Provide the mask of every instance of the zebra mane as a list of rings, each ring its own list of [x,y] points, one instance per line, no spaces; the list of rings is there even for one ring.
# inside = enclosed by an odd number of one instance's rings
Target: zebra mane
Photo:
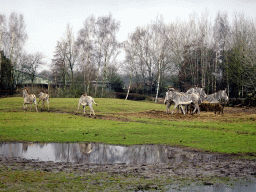
[[[24,87],[23,90],[26,90],[29,95],[29,89],[26,87]]]
[[[48,90],[45,90],[41,89],[40,92],[44,93],[48,93]]]

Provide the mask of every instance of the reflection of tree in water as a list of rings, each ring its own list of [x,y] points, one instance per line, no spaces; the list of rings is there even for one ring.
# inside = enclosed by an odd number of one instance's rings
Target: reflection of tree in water
[[[8,144],[1,143],[0,146],[0,151],[1,155],[4,155],[10,157],[18,157],[22,156],[22,143],[12,143],[14,144],[6,143]]]
[[[141,145],[131,146],[119,146],[100,144],[94,144],[93,148],[94,148],[93,152],[90,157],[91,162],[98,163],[116,163],[137,164],[165,163],[167,160],[166,150],[164,146],[151,145],[145,146]]]
[[[55,156],[55,158],[56,160],[69,161],[69,144],[67,143],[56,143],[53,145]]]

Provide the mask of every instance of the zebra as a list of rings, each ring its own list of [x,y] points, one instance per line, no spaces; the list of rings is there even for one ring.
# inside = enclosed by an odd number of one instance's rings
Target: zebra
[[[198,103],[200,100],[200,96],[198,94],[192,93],[193,94],[181,93],[176,91],[172,88],[166,92],[166,95],[164,103],[167,104],[167,114],[169,111],[169,109],[172,102],[174,102],[175,105],[172,111],[172,115],[175,108],[180,105],[181,107],[182,112],[185,116],[185,112],[182,106],[183,105],[187,105],[193,103],[195,107],[195,108],[192,114],[194,114],[197,109],[199,115],[200,111],[200,109],[199,108]]]
[[[42,99],[42,107],[41,112],[44,107],[45,101],[47,102],[48,106],[48,112],[49,110],[49,94],[48,94],[43,90],[42,89],[38,95],[39,97],[38,105],[39,103]]]
[[[26,112],[27,108],[27,104],[30,104],[30,110],[31,112],[32,104],[33,103],[34,103],[37,113],[38,111],[37,107],[36,96],[33,94],[29,94],[29,90],[26,86],[23,90],[23,99],[24,97],[23,107],[25,110]],[[25,106],[26,104],[26,108]]]
[[[95,113],[92,107],[93,106],[93,102],[97,107],[97,102],[96,104],[94,100],[91,96],[87,96],[87,94],[84,94],[80,97],[79,101],[78,108],[76,113],[76,115],[80,107],[80,105],[82,105],[84,110],[84,117],[85,115],[85,106],[89,106],[90,110],[90,115],[91,117],[91,112],[93,112],[94,117],[95,115]]]
[[[190,94],[195,93],[199,95],[200,97],[200,102],[199,100],[200,104],[207,96],[204,90],[204,88],[200,88],[196,87],[195,88],[191,88],[185,93]]]
[[[219,103],[223,100],[227,103],[229,99],[228,95],[227,97],[226,89],[224,90],[219,90],[219,91],[209,95],[207,95],[207,97],[203,99],[204,103],[206,100],[206,102],[213,103]]]

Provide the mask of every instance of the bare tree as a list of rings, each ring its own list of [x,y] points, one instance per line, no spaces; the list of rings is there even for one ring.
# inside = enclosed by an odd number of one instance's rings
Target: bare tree
[[[227,13],[221,14],[223,13],[218,12],[217,17],[216,15],[215,22],[213,28],[213,36],[214,44],[213,44],[215,52],[214,72],[215,75],[213,76],[215,77],[214,84],[214,89],[212,90],[216,91],[216,87],[218,86],[216,84],[217,80],[216,78],[217,70],[221,68],[218,65],[218,61],[219,61],[221,65],[226,66],[227,63],[226,62],[227,58],[225,53],[228,48],[229,43],[230,29],[229,23],[228,21],[228,17]],[[226,71],[222,71],[224,76],[224,72],[226,72],[226,76],[229,77],[228,68],[224,67],[226,68]],[[227,77],[227,81],[228,95],[229,93],[229,86],[228,79]]]
[[[128,36],[128,40],[124,42],[124,47],[126,55],[125,54],[126,59],[125,61],[128,65],[130,75],[130,79],[128,87],[127,94],[125,100],[127,100],[130,91],[132,80],[134,74],[135,66],[135,61],[137,56],[138,58],[138,51],[139,47],[138,43],[139,39],[140,38],[138,33],[134,33]]]
[[[8,24],[8,26],[4,15],[0,15],[0,44],[1,48],[3,51],[5,56],[9,59],[10,59],[11,65],[10,67],[11,71],[12,90],[14,89],[15,77],[15,71],[17,68],[19,60],[19,57],[27,38],[27,34],[25,30],[25,25],[24,18],[22,14],[18,15],[18,14],[14,12],[13,11],[9,17]]]
[[[115,21],[110,13],[109,16],[105,17],[100,17],[97,19],[95,33],[95,41],[96,55],[98,62],[98,70],[99,74],[101,69],[103,81],[101,97],[103,97],[103,93],[105,84],[107,80],[107,71],[109,64],[114,62],[117,56],[120,52],[119,49],[121,45],[116,39],[116,35],[119,30],[120,26],[120,22]],[[95,94],[96,95],[97,86],[96,85]],[[97,81],[98,77],[96,80]]]
[[[71,74],[71,86],[73,86],[74,80],[74,66],[77,60],[78,56],[78,47],[75,41],[73,33],[72,27],[70,27],[70,24],[67,24],[66,34],[65,35],[65,39],[63,43],[65,44],[66,51],[66,55],[65,59],[67,60],[67,63],[69,67]]]
[[[82,65],[81,68],[83,72],[83,77],[84,91],[88,93],[89,95],[90,86],[90,82],[92,79],[94,68],[93,63],[95,63],[94,43],[95,27],[95,17],[93,16],[89,16],[84,22],[83,28],[79,30],[77,41],[77,45],[79,46],[79,59]]]
[[[68,68],[66,61],[67,53],[67,44],[63,41],[65,40],[60,40],[62,41],[57,41],[57,46],[55,48],[55,54],[53,59],[52,60],[52,68],[54,72],[55,78],[55,80],[57,80],[57,76],[59,76],[61,80],[64,85],[63,89],[64,88],[65,90],[67,78]]]
[[[43,61],[42,60],[44,57],[42,53],[36,52],[38,53],[32,54],[28,54],[26,57],[26,59],[23,68],[24,72],[27,73],[30,78],[30,79],[32,83],[34,82],[38,67],[43,64]]]

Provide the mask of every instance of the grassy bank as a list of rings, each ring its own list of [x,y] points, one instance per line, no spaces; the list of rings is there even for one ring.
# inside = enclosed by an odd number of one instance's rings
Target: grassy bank
[[[249,153],[255,155],[256,143],[256,132],[254,118],[245,122],[235,121],[220,122],[194,121],[170,121],[156,118],[152,119],[131,117],[131,122],[116,121],[97,119],[74,115],[78,103],[78,99],[51,99],[50,104],[51,113],[45,112],[35,112],[35,108],[32,108],[32,112],[28,112],[24,113],[22,107],[23,98],[6,98],[0,100],[0,141],[28,141],[51,142],[79,142],[83,141],[100,142],[111,144],[121,144],[125,145],[140,144],[165,144],[195,148],[213,152],[230,153]],[[127,101],[116,99],[94,99],[99,105],[94,107],[96,115],[109,115],[120,116],[126,113],[130,113],[151,110],[165,110],[165,106],[163,105],[146,102]],[[81,108],[80,114],[83,112]]]

